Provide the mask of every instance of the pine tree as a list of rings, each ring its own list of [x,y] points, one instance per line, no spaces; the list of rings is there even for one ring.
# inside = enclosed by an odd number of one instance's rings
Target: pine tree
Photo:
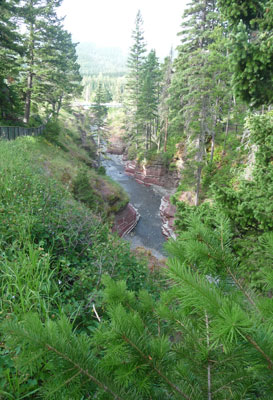
[[[94,111],[94,122],[96,127],[97,133],[97,149],[99,166],[100,166],[101,160],[101,140],[102,130],[105,125],[105,119],[107,115],[107,107],[104,105],[105,101],[105,94],[103,90],[102,85],[103,84],[99,83],[96,93],[95,98],[95,104],[93,109]]]
[[[227,1],[223,0],[219,0],[219,5],[224,16],[227,20],[231,33],[231,64],[233,71],[233,83],[238,94],[243,100],[254,107],[258,107],[264,104],[272,104],[272,92],[271,87],[273,75],[272,63],[273,63],[272,25],[273,2],[265,0],[247,0],[238,2],[234,0]]]
[[[168,133],[169,123],[169,106],[170,92],[169,94],[170,89],[173,71],[173,52],[171,49],[170,56],[165,58],[164,62],[161,66],[161,71],[162,79],[160,91],[159,107],[160,123],[160,130],[164,132],[164,138],[163,151],[166,152],[167,148]],[[162,135],[160,135],[159,149],[162,142]]]
[[[49,105],[49,112],[58,116],[60,110],[63,104],[70,103],[72,98],[81,93],[82,89],[80,84],[81,78],[79,71],[80,67],[77,63],[76,44],[72,44],[71,34],[64,30],[61,24],[57,24],[48,28],[47,37],[47,42],[39,49],[38,53],[39,63],[42,62],[43,66],[40,70],[40,74],[35,86],[33,89],[33,98],[39,98],[39,101]]]
[[[152,136],[156,137],[158,128],[158,115],[159,93],[159,87],[160,75],[159,64],[158,60],[156,56],[155,50],[151,50],[147,57],[143,66],[142,79],[143,83],[141,89],[139,99],[139,114],[145,136],[145,150],[147,151],[151,146]]]
[[[172,256],[165,271],[169,287],[163,291],[158,301],[145,291],[137,293],[127,291],[125,282],[114,282],[108,277],[104,278],[105,289],[104,298],[107,315],[100,321],[90,337],[84,334],[77,334],[65,317],[56,322],[48,320],[44,325],[36,316],[27,316],[23,322],[8,321],[2,326],[7,336],[7,345],[12,349],[21,349],[16,358],[23,372],[34,373],[43,369],[41,393],[50,398],[79,399],[83,396],[106,399],[158,399],[217,400],[271,398],[273,377],[272,326],[272,298],[252,293],[236,276],[237,261],[230,249],[231,231],[229,221],[216,211],[212,229],[195,216],[188,219],[188,228],[178,240],[170,242],[168,249]],[[267,290],[272,290],[272,271],[263,277],[267,282]],[[272,237],[267,242],[268,251],[272,250]]]
[[[181,32],[182,41],[177,59],[174,64],[175,73],[172,79],[170,105],[171,130],[182,131],[187,149],[187,157],[190,167],[185,169],[184,175],[191,182],[195,179],[195,205],[199,204],[200,198],[202,170],[206,161],[207,143],[209,142],[211,147],[210,156],[210,162],[213,162],[216,132],[218,128],[218,123],[223,117],[225,99],[230,88],[226,83],[228,74],[228,65],[224,62],[225,56],[225,42],[220,43],[222,47],[214,45],[218,36],[224,35],[220,24],[215,1],[193,1],[185,12]]]
[[[0,106],[1,118],[16,118],[16,114],[20,114],[20,106],[18,93],[19,89],[18,84],[19,66],[18,59],[23,50],[21,40],[21,36],[16,27],[19,17],[18,2],[14,1],[13,4],[4,0],[0,3]]]
[[[127,122],[129,134],[134,136],[138,136],[140,129],[140,123],[139,121],[141,112],[140,109],[140,101],[141,93],[143,82],[143,69],[146,51],[143,33],[143,22],[140,10],[138,12],[136,18],[135,25],[135,29],[132,34],[133,44],[130,50],[128,61],[128,66],[129,72],[127,78],[126,91],[127,105],[126,103],[127,113]]]
[[[21,5],[21,13],[24,25],[26,29],[24,45],[26,49],[25,55],[22,61],[25,65],[26,73],[25,77],[26,81],[24,90],[25,94],[24,121],[25,123],[29,122],[32,101],[36,100],[33,96],[35,86],[39,81],[40,77],[44,72],[44,68],[43,59],[40,58],[41,54],[41,50],[47,42],[48,34],[50,37],[50,29],[59,23],[56,13],[56,8],[61,4],[61,0],[54,1],[48,0],[25,0]]]

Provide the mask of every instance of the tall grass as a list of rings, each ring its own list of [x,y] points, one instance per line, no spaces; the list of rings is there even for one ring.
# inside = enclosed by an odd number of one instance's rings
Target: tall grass
[[[57,282],[52,278],[56,271],[56,267],[54,270],[50,265],[50,256],[41,248],[27,240],[26,243],[22,244],[15,242],[9,250],[8,254],[3,254],[0,264],[0,283],[1,301],[0,299],[1,308],[6,314],[21,315],[31,311],[36,311],[42,316],[47,316],[49,312],[58,307],[58,303],[60,294]]]
[[[54,318],[62,314],[74,319],[78,330],[89,330],[97,323],[92,307],[94,302],[99,313],[103,312],[101,292],[101,276],[106,273],[117,279],[126,279],[129,287],[134,290],[144,287],[147,283],[148,272],[144,263],[134,259],[129,250],[129,245],[110,233],[109,228],[102,220],[83,204],[76,201],[67,189],[49,173],[47,166],[56,157],[58,165],[62,165],[62,156],[67,163],[67,155],[42,138],[22,137],[12,142],[0,141],[0,308],[0,320],[15,318],[19,321],[29,312],[38,312],[41,319]],[[0,399],[37,399],[39,386],[39,375],[29,376],[17,371],[16,356],[20,349],[7,349],[3,343],[0,347]],[[0,344],[5,339],[0,337]]]

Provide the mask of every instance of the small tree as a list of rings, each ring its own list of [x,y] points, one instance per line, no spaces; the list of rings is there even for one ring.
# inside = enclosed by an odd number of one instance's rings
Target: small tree
[[[105,103],[105,95],[101,83],[99,83],[96,93],[95,97],[94,114],[94,122],[96,127],[97,135],[97,143],[98,151],[97,149],[99,167],[100,166],[101,160],[101,138],[103,129],[105,125],[105,119],[107,115],[108,110],[104,103]]]

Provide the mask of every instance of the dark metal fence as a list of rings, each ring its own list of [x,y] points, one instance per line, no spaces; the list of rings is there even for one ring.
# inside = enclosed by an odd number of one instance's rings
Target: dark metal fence
[[[43,134],[46,125],[42,125],[36,128],[28,128],[13,126],[15,127],[10,126],[2,127],[0,127],[0,139],[14,140],[15,139],[20,136],[38,136]]]

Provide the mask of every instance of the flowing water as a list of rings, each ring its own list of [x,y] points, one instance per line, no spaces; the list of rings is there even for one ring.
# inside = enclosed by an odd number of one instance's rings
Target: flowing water
[[[138,211],[140,215],[140,220],[132,232],[124,237],[131,242],[131,247],[134,248],[141,246],[150,250],[157,258],[162,258],[164,254],[163,246],[166,240],[161,231],[161,219],[159,213],[159,209],[161,201],[161,197],[167,193],[167,191],[161,188],[156,189],[137,183],[133,177],[128,176],[125,174],[121,156],[113,155],[108,155],[108,159],[103,160],[103,165],[106,169],[106,173],[115,181],[120,184],[130,197],[130,202]]]

